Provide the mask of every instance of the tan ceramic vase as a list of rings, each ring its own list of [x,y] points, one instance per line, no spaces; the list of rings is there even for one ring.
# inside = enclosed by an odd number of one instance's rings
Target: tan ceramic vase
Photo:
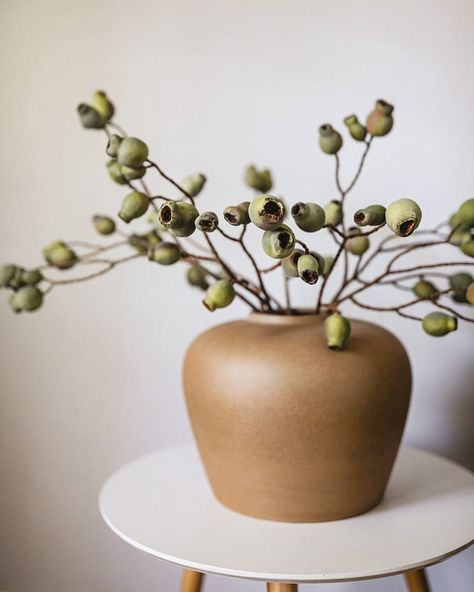
[[[291,522],[315,522],[341,519],[368,511],[381,501],[397,454],[408,411],[411,387],[411,369],[405,349],[393,335],[379,326],[361,321],[351,321],[352,331],[346,351],[336,352],[326,348],[322,317],[252,314],[248,319],[219,325],[198,336],[187,352],[184,367],[184,383],[188,412],[201,457],[214,493],[224,505],[240,513],[266,519]]]

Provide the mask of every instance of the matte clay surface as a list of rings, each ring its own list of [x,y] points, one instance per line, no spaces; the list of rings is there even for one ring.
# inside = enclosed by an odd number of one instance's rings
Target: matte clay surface
[[[314,522],[340,519],[368,511],[381,500],[397,453],[408,410],[411,387],[411,371],[407,355],[402,345],[392,334],[376,325],[360,321],[351,321],[352,331],[346,351],[336,352],[326,348],[322,318],[314,316],[275,316],[253,313],[248,319],[222,324],[200,335],[188,349],[184,366],[184,383],[187,406],[198,447],[213,491],[222,504],[243,514],[279,521]]]

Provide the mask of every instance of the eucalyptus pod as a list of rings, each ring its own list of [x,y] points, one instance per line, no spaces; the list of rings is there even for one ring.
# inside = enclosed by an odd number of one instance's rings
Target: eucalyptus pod
[[[338,226],[342,222],[343,214],[342,205],[340,201],[336,200],[332,200],[327,204],[324,209],[325,213],[325,224],[332,226]]]
[[[327,345],[331,349],[338,350],[342,350],[345,346],[350,334],[351,328],[349,320],[341,315],[340,313],[336,312],[327,317],[324,323],[324,327]]]
[[[109,138],[107,143],[106,150],[107,155],[113,158],[117,158],[118,152],[123,139],[122,137],[116,134],[112,134]]]
[[[77,112],[82,126],[86,129],[100,129],[104,128],[105,124],[104,120],[98,111],[93,107],[85,103],[81,103],[77,108]]]
[[[116,229],[115,221],[111,218],[107,216],[101,215],[94,215],[92,220],[96,231],[102,235],[109,235],[114,233]]]
[[[450,287],[453,291],[453,300],[460,303],[466,303],[467,301],[466,293],[469,286],[474,280],[473,276],[466,272],[460,272],[455,274],[454,274],[449,277],[449,283]]]
[[[242,202],[236,206],[229,206],[225,208],[223,214],[224,218],[227,222],[233,226],[237,226],[244,225],[250,223],[249,210],[250,202],[246,201]]]
[[[270,195],[260,195],[251,202],[248,209],[248,214],[252,223],[262,230],[272,230],[278,228],[281,224],[285,216],[286,211],[284,203],[281,199]]]
[[[353,114],[343,119],[344,123],[348,129],[351,136],[357,141],[364,141],[366,137],[367,133],[366,127],[361,124],[355,114]]]
[[[269,256],[276,259],[282,259],[288,257],[293,251],[295,247],[295,236],[292,230],[287,225],[282,225],[276,229],[264,231],[262,238],[262,247],[265,253]]]
[[[421,209],[415,201],[406,198],[402,198],[394,202],[387,207],[385,214],[386,223],[393,232],[399,236],[404,237],[411,235],[421,222],[422,214]]]
[[[343,139],[340,133],[335,130],[330,124],[326,123],[319,127],[319,144],[322,151],[327,154],[331,155],[335,155],[341,148],[343,143]]]
[[[39,309],[43,302],[43,294],[40,289],[33,285],[29,285],[20,288],[11,295],[9,302],[13,311],[18,313],[23,311],[30,312]]]
[[[474,281],[472,282],[471,282],[466,291],[466,299],[469,304],[474,305]]]
[[[423,329],[428,335],[438,337],[443,336],[457,329],[457,318],[453,317],[441,312],[432,312],[424,317],[422,323]]]
[[[385,222],[385,215],[386,209],[383,205],[375,204],[362,209],[357,210],[354,215],[354,222],[359,226],[379,226]]]
[[[299,277],[306,283],[312,285],[316,284],[319,278],[319,272],[320,268],[318,260],[314,256],[310,254],[302,254],[297,261],[297,268]]]
[[[197,287],[203,290],[207,290],[209,283],[207,279],[207,275],[205,271],[201,267],[197,265],[191,265],[186,272],[186,278],[189,284],[193,286]]]
[[[149,254],[148,256],[149,260],[158,263],[162,265],[171,265],[179,261],[181,257],[181,253],[179,248],[176,244],[167,242],[161,242],[149,250]]]
[[[217,214],[211,211],[207,211],[200,214],[195,220],[195,225],[196,229],[207,233],[215,231],[218,227],[219,222]]]
[[[416,296],[421,299],[427,300],[428,299],[436,299],[439,294],[439,289],[431,282],[423,279],[419,279],[413,287],[413,291]]]
[[[120,165],[134,169],[142,167],[143,163],[147,160],[149,152],[146,144],[140,139],[132,137],[127,137],[123,139],[118,148],[117,159]]]
[[[351,227],[348,231],[349,237],[345,245],[346,249],[355,255],[360,256],[364,254],[368,249],[370,245],[370,242],[368,237],[361,233],[360,229],[356,227]]]
[[[75,265],[78,259],[76,253],[67,244],[62,241],[55,241],[43,249],[43,255],[47,263],[59,269],[68,269]]]
[[[162,227],[170,231],[177,237],[185,237],[189,236],[195,231],[196,227],[195,222],[199,214],[198,210],[190,203],[182,201],[167,201],[159,208],[159,220]]]
[[[21,274],[21,283],[24,285],[37,285],[43,280],[43,276],[40,270],[36,269],[30,270],[23,270]]]
[[[11,282],[15,276],[17,270],[17,266],[12,264],[5,264],[0,267],[0,287],[9,287]]]
[[[253,165],[249,165],[245,171],[244,179],[246,184],[250,187],[262,193],[266,193],[272,189],[273,183],[271,173],[269,169],[265,169],[259,170]]]
[[[128,239],[128,243],[136,249],[139,253],[144,255],[149,254],[151,249],[152,249],[163,241],[155,229],[142,234],[138,234],[134,233]]]
[[[458,213],[459,219],[459,223],[469,228],[474,228],[474,198],[471,198],[463,203],[460,207]]]
[[[224,308],[230,305],[233,301],[235,297],[235,291],[232,282],[227,279],[222,279],[210,285],[207,290],[203,302],[207,309],[212,312],[220,308]]]
[[[126,196],[122,202],[118,215],[124,222],[128,223],[135,219],[144,215],[148,209],[149,203],[149,199],[147,195],[141,192],[133,191]]]
[[[380,98],[376,103],[373,111],[367,116],[366,125],[367,129],[372,136],[385,136],[391,131],[394,121],[392,113],[394,109],[394,106]]]
[[[326,217],[324,209],[316,203],[308,203],[298,202],[291,207],[291,214],[297,226],[302,230],[306,232],[315,232],[321,229],[325,223]]]
[[[122,168],[118,161],[113,159],[106,164],[107,170],[111,179],[116,183],[120,185],[124,185],[127,184],[127,180],[122,172]]]
[[[206,182],[206,176],[201,173],[191,175],[182,180],[180,185],[185,192],[192,197],[196,197],[202,190]]]
[[[115,111],[113,103],[109,99],[104,91],[95,91],[92,97],[92,106],[101,116],[104,121],[109,121],[113,116]]]
[[[298,260],[304,253],[304,251],[300,249],[294,249],[294,251],[288,256],[282,259],[281,263],[284,274],[288,277],[292,277],[294,278],[299,277],[298,264]]]

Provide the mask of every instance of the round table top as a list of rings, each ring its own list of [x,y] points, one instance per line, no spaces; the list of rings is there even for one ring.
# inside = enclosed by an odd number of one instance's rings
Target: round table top
[[[467,547],[474,540],[474,475],[466,469],[442,457],[413,448],[401,448],[384,500],[370,512],[348,519],[322,523],[287,523],[262,520],[241,515],[226,508],[213,496],[195,447],[187,445],[163,450],[131,462],[111,476],[102,489],[100,497],[101,514],[110,528],[129,544],[154,556],[196,571],[269,581],[304,582],[330,582],[374,578],[403,572],[436,563]]]

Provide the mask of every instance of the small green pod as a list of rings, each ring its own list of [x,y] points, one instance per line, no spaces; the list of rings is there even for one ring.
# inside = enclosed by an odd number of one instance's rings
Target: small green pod
[[[209,311],[214,312],[216,309],[228,307],[233,301],[235,297],[235,291],[232,283],[227,279],[223,279],[214,283],[208,287],[203,303]]]
[[[332,200],[324,207],[325,213],[325,224],[332,226],[337,226],[341,223],[343,214],[342,211],[342,205],[340,201],[336,200]]]
[[[329,255],[327,255],[323,257],[324,261],[324,265],[322,269],[322,275],[326,278],[334,266],[335,258],[336,257]]]
[[[361,124],[355,114],[354,114],[347,117],[343,120],[345,125],[348,129],[351,136],[357,141],[364,141],[367,133],[366,127]]]
[[[133,234],[128,238],[128,243],[135,248],[139,253],[144,254],[149,253],[151,249],[162,242],[162,240],[155,230],[153,230],[143,234]]]
[[[362,256],[368,249],[370,245],[369,238],[361,233],[360,229],[356,227],[352,227],[348,231],[350,238],[346,242],[345,246],[348,251],[357,256]]]
[[[432,283],[424,279],[420,279],[412,288],[413,292],[418,298],[423,299],[436,299],[439,293],[439,289]]]
[[[195,221],[195,228],[203,232],[214,232],[218,228],[219,220],[217,214],[208,210],[207,212],[204,212],[197,217]]]
[[[452,229],[461,224],[459,214],[460,213],[456,212],[452,214],[449,219],[448,222],[449,225]]]
[[[43,277],[41,271],[37,269],[27,270],[22,271],[21,276],[21,280],[22,284],[27,285],[37,285],[42,281]]]
[[[290,256],[283,258],[281,262],[284,273],[287,277],[295,277],[293,278],[299,277],[298,267],[297,263],[299,258],[304,254],[303,250],[299,249],[295,249]]]
[[[316,203],[308,203],[298,202],[291,207],[291,214],[298,228],[306,232],[315,232],[319,230],[324,226],[326,217],[324,209]]]
[[[230,224],[234,226],[245,225],[250,223],[249,210],[250,202],[246,201],[247,202],[242,202],[236,206],[229,206],[224,209],[223,215],[225,220]]]
[[[81,124],[86,129],[100,129],[104,128],[105,124],[104,120],[98,111],[91,106],[84,103],[81,103],[77,108],[77,110]]]
[[[0,267],[0,287],[8,287],[13,279],[17,270],[17,266],[12,264],[7,264]]]
[[[474,257],[474,239],[471,238],[470,240],[466,241],[463,242],[460,247],[462,251],[466,256],[470,257]]]
[[[106,154],[115,159],[117,157],[119,148],[122,142],[123,138],[117,134],[113,134],[109,137],[106,149]]]
[[[54,241],[43,250],[43,255],[49,264],[59,269],[69,269],[76,263],[78,259],[76,254],[67,244],[62,241]]]
[[[266,193],[271,190],[273,184],[272,177],[270,170],[264,169],[260,171],[253,165],[249,165],[245,170],[244,179],[246,184],[250,187],[262,193]]]
[[[474,305],[474,280],[468,287],[466,291],[466,300],[469,304]]]
[[[123,174],[121,165],[119,164],[117,160],[110,160],[106,165],[109,175],[114,182],[120,185],[124,185],[127,184],[127,180]]]
[[[132,137],[127,137],[122,140],[118,149],[117,158],[120,165],[132,168],[140,168],[148,157],[149,152],[146,144],[140,139]]]
[[[43,294],[40,289],[33,285],[29,285],[20,288],[14,293],[10,299],[10,305],[15,312],[22,312],[24,311],[31,312],[40,308],[43,302]]]
[[[252,223],[262,230],[272,230],[278,228],[281,224],[285,216],[286,211],[284,202],[280,199],[271,195],[260,195],[251,202],[248,209],[248,214]]]
[[[319,278],[319,270],[320,268],[318,260],[310,254],[303,254],[298,258],[297,262],[298,276],[306,283],[312,285],[316,284]]]
[[[354,222],[359,226],[363,227],[368,225],[371,226],[377,226],[383,224],[385,221],[385,215],[386,209],[384,206],[377,204],[373,204],[355,212],[354,217]]]
[[[452,297],[456,302],[465,303],[466,301],[466,292],[468,287],[474,280],[473,276],[471,274],[464,272],[460,272],[449,276],[449,282],[450,288],[454,291]]]
[[[457,318],[453,317],[441,312],[433,312],[423,317],[422,326],[423,330],[429,335],[438,337],[443,336],[457,329]]]
[[[331,155],[335,155],[341,148],[343,143],[343,139],[340,133],[335,130],[330,124],[326,123],[319,127],[319,144],[322,151],[327,154]]]
[[[340,313],[334,313],[327,317],[324,323],[324,327],[327,345],[330,349],[337,350],[342,350],[345,346],[350,334],[351,328],[349,320],[341,315]]]
[[[406,237],[412,234],[419,225],[422,218],[422,213],[420,208],[416,202],[410,199],[403,198],[394,202],[387,207],[385,214],[386,222],[389,228],[397,235],[401,237]]]
[[[393,105],[381,99],[379,99],[376,103],[373,111],[368,116],[366,122],[366,126],[369,133],[373,136],[379,136],[379,137],[387,135],[392,129],[394,121],[392,113],[394,109]]]
[[[145,193],[134,191],[126,196],[122,202],[118,215],[124,222],[128,223],[135,219],[140,217],[146,213],[149,205],[149,199]]]
[[[474,227],[474,198],[471,198],[463,203],[460,207],[458,213],[460,223],[469,228]]]
[[[273,230],[264,231],[262,238],[262,247],[265,253],[269,256],[276,259],[282,259],[288,257],[293,252],[295,245],[295,236],[292,230],[287,225],[283,225]]]
[[[122,174],[127,181],[143,178],[147,171],[146,167],[142,166],[135,168],[128,167],[121,164],[121,170]]]
[[[98,112],[105,121],[109,121],[113,117],[115,109],[113,103],[109,99],[104,91],[100,91],[93,92],[92,99],[92,105],[94,109]]]
[[[471,240],[471,231],[467,228],[463,226],[458,226],[452,231],[449,238],[449,243],[459,246]]]
[[[167,201],[159,208],[159,220],[162,227],[173,232],[177,237],[186,237],[191,235],[196,229],[195,222],[199,214],[198,210],[190,203],[182,201]]]
[[[203,290],[207,290],[209,285],[205,271],[200,267],[196,265],[191,265],[186,272],[186,278],[188,282],[191,286],[197,287]]]
[[[111,218],[107,216],[101,215],[94,215],[92,219],[93,224],[95,229],[99,234],[104,235],[109,235],[114,233],[116,228],[115,221]]]
[[[149,260],[158,263],[162,265],[171,265],[179,261],[181,257],[181,253],[177,245],[173,243],[167,242],[162,242],[149,250]]]
[[[25,285],[23,281],[23,274],[25,271],[25,269],[21,267],[17,267],[14,275],[12,279],[10,280],[9,287],[15,290],[17,290]]]
[[[197,174],[191,175],[182,180],[180,185],[186,193],[192,197],[196,197],[202,190],[206,182],[206,176],[201,173]]]

